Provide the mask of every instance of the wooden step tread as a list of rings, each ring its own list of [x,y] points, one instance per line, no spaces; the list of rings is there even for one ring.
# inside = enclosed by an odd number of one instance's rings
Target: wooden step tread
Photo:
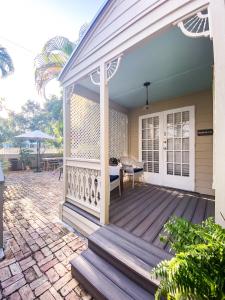
[[[75,277],[88,291],[94,298],[102,300],[102,299],[115,300],[119,299],[122,300],[128,300],[133,299],[137,300],[141,299],[145,300],[150,299],[154,299],[153,295],[128,278],[121,272],[95,253],[89,249],[88,249],[75,259],[71,261],[72,269],[72,273]]]
[[[123,229],[116,226],[117,225],[110,224],[110,225],[103,227],[113,232],[118,235],[122,238],[128,241],[146,251],[153,254],[158,257],[162,260],[169,260],[174,256],[163,249],[156,246],[155,245],[145,241],[142,238],[134,236],[135,235]]]

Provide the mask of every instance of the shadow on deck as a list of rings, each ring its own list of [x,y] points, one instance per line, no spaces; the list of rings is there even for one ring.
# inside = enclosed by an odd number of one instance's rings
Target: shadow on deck
[[[185,218],[193,223],[199,223],[209,217],[214,215],[215,206],[213,197],[185,191],[147,184],[136,184],[133,190],[128,182],[121,197],[120,198],[117,191],[111,192],[110,215],[110,223],[115,225],[121,228],[135,236],[160,248],[168,250],[166,245],[161,243],[159,237],[163,232],[163,226],[171,216],[177,216]]]

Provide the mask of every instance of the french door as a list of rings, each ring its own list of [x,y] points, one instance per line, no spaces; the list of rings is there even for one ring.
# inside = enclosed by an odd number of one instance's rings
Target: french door
[[[144,171],[145,181],[153,184],[157,184],[187,190],[194,191],[195,186],[194,183],[194,160],[195,126],[194,122],[195,118],[194,113],[194,107],[185,107],[177,109],[141,116],[139,122],[139,159],[144,162]]]

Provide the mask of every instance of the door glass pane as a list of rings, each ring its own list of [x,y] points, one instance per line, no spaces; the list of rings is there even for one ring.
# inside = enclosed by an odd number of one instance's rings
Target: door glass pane
[[[175,164],[174,171],[174,175],[176,175],[180,176],[181,174],[181,164]]]
[[[167,151],[167,162],[173,162],[173,151]]]
[[[159,152],[158,151],[154,151],[154,161],[158,162],[159,160]]]
[[[174,136],[177,137],[181,137],[181,125],[176,125],[174,128]]]
[[[189,165],[187,164],[183,164],[182,167],[182,176],[189,176]]]
[[[174,141],[174,150],[181,150],[181,139],[177,138],[175,138]]]
[[[184,138],[189,137],[189,125],[188,124],[184,124],[182,130],[182,135]]]
[[[174,121],[173,123],[173,113],[169,114],[167,116],[167,124],[169,125],[173,125]]]
[[[184,151],[182,154],[182,163],[189,163],[189,151]]]
[[[174,156],[174,161],[175,163],[179,163],[180,165],[181,161],[181,151],[175,151]]]
[[[182,145],[182,149],[185,150],[189,150],[189,138],[183,138]]]
[[[154,173],[159,173],[159,163],[158,162],[154,162]]]
[[[176,124],[180,124],[181,122],[181,112],[177,112],[179,113],[175,113],[174,116],[174,123]]]
[[[173,150],[173,139],[167,139],[167,149],[169,150]]]
[[[170,126],[168,126],[167,129],[167,137],[169,138],[173,138],[174,136],[174,127]]]
[[[146,151],[142,151],[142,161],[148,161],[148,152]]]
[[[173,164],[171,163],[167,163],[167,174],[169,175],[173,175]]]

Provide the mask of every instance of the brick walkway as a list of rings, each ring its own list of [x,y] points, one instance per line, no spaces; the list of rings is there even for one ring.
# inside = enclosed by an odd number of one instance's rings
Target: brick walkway
[[[58,218],[58,206],[59,202],[62,198],[62,182],[58,182],[58,176],[51,173],[13,172],[8,174],[6,181],[5,199],[4,204],[4,232],[5,250],[6,258],[0,264],[0,299],[23,299],[28,300],[33,299],[48,300],[57,299],[76,300],[78,299],[87,300],[91,298],[71,276],[69,261],[83,251],[86,247],[85,240],[80,236],[71,232],[61,224]]]

